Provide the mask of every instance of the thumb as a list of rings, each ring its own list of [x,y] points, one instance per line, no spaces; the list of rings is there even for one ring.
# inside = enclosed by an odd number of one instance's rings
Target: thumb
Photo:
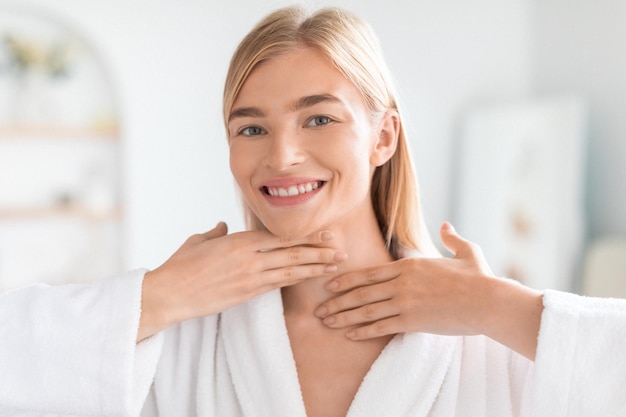
[[[455,228],[447,221],[442,224],[440,231],[441,240],[445,248],[451,252],[455,257],[463,256],[471,251],[470,243],[459,235],[456,232]]]
[[[201,235],[203,241],[212,239],[224,236],[228,233],[228,227],[226,223],[220,221],[214,228],[202,234]]]

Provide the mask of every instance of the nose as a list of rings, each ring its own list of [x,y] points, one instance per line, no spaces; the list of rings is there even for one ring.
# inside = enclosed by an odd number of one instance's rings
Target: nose
[[[296,132],[292,130],[284,129],[285,130],[274,131],[271,135],[270,145],[265,158],[265,165],[270,168],[277,171],[283,171],[301,163],[306,160],[306,153],[302,145],[301,141]]]

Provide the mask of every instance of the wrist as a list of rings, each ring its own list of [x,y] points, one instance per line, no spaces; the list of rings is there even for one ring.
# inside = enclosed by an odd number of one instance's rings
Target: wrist
[[[149,337],[163,330],[171,325],[171,321],[168,316],[167,311],[167,292],[162,290],[160,284],[161,279],[160,275],[161,271],[158,269],[146,273],[143,280],[142,286],[141,309],[140,322],[138,332],[137,342]]]
[[[534,359],[536,348],[536,342],[539,330],[541,315],[543,311],[542,293],[538,291],[525,286],[516,281],[503,278],[492,278],[487,288],[488,307],[484,313],[481,333],[523,355],[530,359]]]
[[[476,298],[477,304],[475,308],[476,313],[473,317],[472,327],[475,334],[481,334],[489,337],[493,333],[493,329],[498,327],[502,308],[502,286],[504,285],[501,279],[493,276],[481,275],[472,280],[476,283],[481,283],[478,297]]]

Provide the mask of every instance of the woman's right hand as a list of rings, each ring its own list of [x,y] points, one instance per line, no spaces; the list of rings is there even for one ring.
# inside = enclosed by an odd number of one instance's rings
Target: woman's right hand
[[[206,233],[191,236],[163,265],[146,274],[143,284],[140,326],[137,341],[142,340],[176,323],[193,318],[214,314],[246,301],[266,291],[295,284],[308,278],[329,275],[337,270],[336,264],[346,258],[344,253],[329,247],[324,247],[333,237],[332,233],[323,231],[301,238],[290,240],[277,237],[266,231],[241,232],[228,235],[226,223],[219,223],[215,228]]]

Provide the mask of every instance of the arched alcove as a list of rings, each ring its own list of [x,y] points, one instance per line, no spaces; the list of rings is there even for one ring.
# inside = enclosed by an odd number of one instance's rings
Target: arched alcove
[[[72,26],[58,17],[32,10],[4,7],[0,16],[0,291],[37,281],[53,283],[81,282],[118,272],[121,266],[120,240],[123,211],[120,188],[120,136],[119,115],[114,86],[98,51]]]

